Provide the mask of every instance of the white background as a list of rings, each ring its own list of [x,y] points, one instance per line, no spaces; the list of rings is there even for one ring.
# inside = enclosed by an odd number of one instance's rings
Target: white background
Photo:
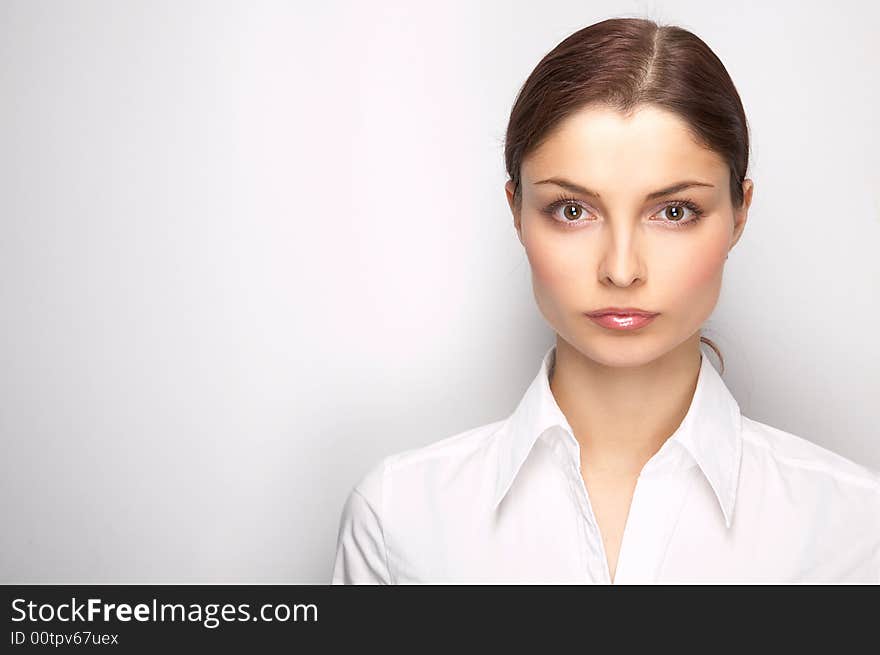
[[[721,299],[705,330],[725,354],[725,379],[747,416],[812,440],[860,463],[878,468],[880,225],[880,131],[877,127],[880,9],[865,2],[350,2],[2,1],[0,5],[0,515],[0,581],[6,583],[329,582],[342,503],[355,482],[378,459],[508,415],[533,377],[554,335],[534,305],[527,259],[515,234],[504,194],[503,137],[515,93],[542,56],[574,30],[612,16],[643,16],[691,29],[717,52],[739,89],[751,127],[754,198],[747,229],[728,260]]]

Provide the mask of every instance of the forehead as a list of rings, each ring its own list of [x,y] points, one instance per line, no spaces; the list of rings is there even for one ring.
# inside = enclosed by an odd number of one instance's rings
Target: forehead
[[[651,106],[642,106],[629,116],[607,107],[589,107],[569,116],[553,130],[541,145],[524,159],[521,172],[525,181],[531,182],[558,174],[583,183],[591,188],[611,190],[624,187],[630,191],[642,188],[653,189],[667,182],[692,177],[722,181],[727,175],[727,166],[721,156],[699,144],[682,119],[667,110]]]

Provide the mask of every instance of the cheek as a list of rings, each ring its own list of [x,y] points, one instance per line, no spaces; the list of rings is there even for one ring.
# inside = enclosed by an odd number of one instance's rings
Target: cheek
[[[662,235],[646,246],[643,255],[650,263],[649,268],[656,294],[666,296],[672,304],[679,300],[692,309],[697,305],[711,306],[718,299],[729,239],[727,235],[720,231],[703,233],[696,238],[680,235]],[[586,237],[578,238],[578,235],[560,235],[548,230],[532,229],[526,235],[524,244],[531,271],[534,288],[540,303],[547,308],[577,304],[590,295],[596,278],[596,255]],[[659,289],[674,289],[670,294]]]
[[[533,234],[525,242],[525,248],[531,271],[532,288],[537,305],[541,313],[550,324],[555,325],[562,321],[568,307],[576,306],[582,302],[586,292],[584,288],[585,281],[589,279],[584,268],[586,261],[583,246],[578,247],[572,239],[566,240],[551,237],[545,234]]]
[[[535,236],[526,243],[526,253],[534,276],[544,285],[552,287],[583,283],[589,273],[589,263],[593,255],[587,246],[580,244],[574,239],[558,239]],[[721,278],[727,252],[726,243],[719,240],[713,242],[689,245],[670,257],[671,248],[666,243],[659,247],[667,253],[656,256],[646,253],[655,263],[657,272],[675,282],[679,288],[693,290],[717,284]]]
[[[583,283],[590,245],[584,241],[583,235],[561,233],[561,229],[548,225],[544,216],[529,215],[523,234],[523,244],[529,263],[534,284],[547,288],[550,293],[561,294],[575,285]]]
[[[717,293],[720,287],[726,254],[726,247],[724,243],[708,244],[704,247],[693,250],[686,259],[681,260],[677,277],[679,281],[679,287],[684,295],[698,295],[702,292],[709,294]]]
[[[548,238],[544,235],[536,235],[526,243],[526,252],[535,282],[557,293],[561,293],[584,279],[584,270],[585,258],[583,247],[578,247],[574,240],[564,240]]]

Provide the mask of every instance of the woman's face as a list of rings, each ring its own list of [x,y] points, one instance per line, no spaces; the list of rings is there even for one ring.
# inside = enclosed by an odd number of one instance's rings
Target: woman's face
[[[608,366],[634,366],[654,360],[695,336],[718,302],[726,256],[743,231],[752,192],[752,180],[743,182],[745,204],[735,213],[729,192],[729,169],[718,154],[697,145],[679,117],[653,106],[643,106],[630,119],[611,109],[590,107],[566,119],[521,165],[522,204],[518,211],[513,204],[513,184],[505,186],[515,226],[530,263],[535,297],[541,313],[560,336],[591,359]],[[659,313],[650,324],[632,331],[613,330],[594,323],[584,313],[608,307],[635,307]],[[652,195],[686,181],[703,184],[656,196]],[[677,204],[688,199],[693,205]]]

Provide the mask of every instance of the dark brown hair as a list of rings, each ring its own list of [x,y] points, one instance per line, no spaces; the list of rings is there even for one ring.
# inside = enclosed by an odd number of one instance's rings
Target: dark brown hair
[[[540,145],[564,119],[590,105],[608,106],[629,117],[640,105],[652,105],[674,113],[687,124],[696,142],[720,155],[728,164],[732,206],[739,210],[744,202],[742,184],[746,176],[749,156],[749,130],[744,110],[738,93],[722,62],[701,39],[686,29],[641,18],[611,18],[583,28],[564,39],[539,62],[520,89],[511,111],[505,138],[504,153],[506,170],[514,186],[514,196],[517,207],[521,202],[520,170],[523,159]],[[707,343],[718,355],[724,373],[724,361],[719,349],[710,339],[701,336],[700,340]]]

